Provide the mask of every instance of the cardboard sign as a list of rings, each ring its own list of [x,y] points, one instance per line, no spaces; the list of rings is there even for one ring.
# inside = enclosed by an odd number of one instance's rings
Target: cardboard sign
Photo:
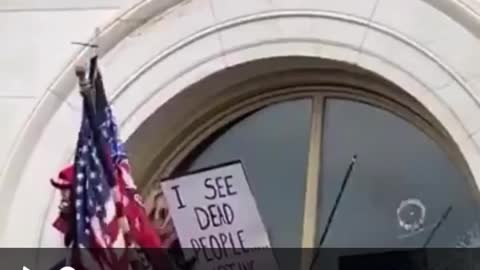
[[[184,251],[186,258],[197,257],[196,269],[227,270],[248,270],[277,269],[276,264],[265,227],[262,221],[255,201],[250,189],[242,166],[240,162],[236,162],[205,169],[162,182],[162,189],[165,195],[180,243]]]

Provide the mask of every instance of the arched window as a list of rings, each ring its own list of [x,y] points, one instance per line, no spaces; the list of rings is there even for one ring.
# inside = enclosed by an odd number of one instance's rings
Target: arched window
[[[438,247],[480,247],[480,204],[478,200],[478,188],[459,150],[448,133],[431,113],[404,90],[367,70],[341,62],[301,57],[287,57],[257,60],[232,67],[212,75],[189,87],[153,115],[136,133],[133,148],[139,148],[137,163],[146,184],[143,189],[154,192],[158,180],[201,168],[238,160],[242,160],[248,180],[273,247],[315,248],[319,246],[320,239],[325,235],[322,247],[371,248]],[[291,249],[286,254],[278,254],[277,259],[285,270],[306,265],[311,262],[311,254],[291,254]],[[357,158],[327,233],[326,225],[354,154]],[[341,254],[323,254],[320,266],[328,266],[329,260]],[[158,145],[158,150],[153,150],[150,143]]]
[[[414,117],[414,113],[397,105],[388,106],[377,98],[362,97],[349,94],[314,93],[270,102],[243,114],[202,141],[177,168],[176,174],[234,160],[241,160],[244,164],[248,179],[274,247],[290,247],[317,246],[354,153],[359,156],[348,181],[324,243],[325,247],[348,247],[377,248],[422,247],[434,228],[448,209],[452,208],[430,242],[430,246],[451,247],[470,243],[469,232],[480,218],[479,207],[473,186],[444,149],[425,121]]]

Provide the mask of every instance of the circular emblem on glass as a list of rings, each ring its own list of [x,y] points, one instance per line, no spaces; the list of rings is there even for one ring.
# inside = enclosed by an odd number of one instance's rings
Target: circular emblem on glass
[[[422,202],[418,199],[408,199],[403,201],[402,200],[397,210],[397,217],[400,227],[409,232],[417,231],[423,227],[425,220],[426,213],[426,209]]]

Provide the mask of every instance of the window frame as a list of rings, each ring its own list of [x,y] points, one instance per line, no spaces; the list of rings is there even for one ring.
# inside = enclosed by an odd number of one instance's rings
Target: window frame
[[[317,177],[321,174],[321,157],[325,107],[327,99],[345,99],[370,105],[389,112],[407,121],[423,132],[439,146],[443,145],[450,160],[465,174],[459,165],[463,163],[452,155],[453,151],[446,147],[448,138],[424,117],[407,106],[389,98],[372,92],[368,92],[363,89],[333,85],[324,85],[322,86],[301,86],[278,89],[267,93],[248,98],[225,107],[225,109],[214,114],[201,124],[197,126],[177,149],[176,153],[172,153],[170,161],[161,169],[164,175],[171,175],[182,162],[189,155],[203,142],[218,130],[247,115],[267,106],[297,99],[312,99],[312,111],[310,127],[310,136],[306,178],[305,180],[306,190],[304,206],[304,215],[302,235],[302,248],[314,248],[317,230],[316,225],[318,214],[318,186],[321,180]]]

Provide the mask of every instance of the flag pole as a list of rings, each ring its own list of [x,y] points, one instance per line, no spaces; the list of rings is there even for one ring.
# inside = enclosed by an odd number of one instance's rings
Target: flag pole
[[[104,145],[101,134],[98,130],[98,124],[95,118],[95,107],[93,102],[94,100],[95,89],[87,79],[86,76],[86,70],[84,66],[78,65],[80,66],[76,66],[75,71],[77,77],[79,81],[80,89],[80,93],[83,98],[85,112],[85,116],[87,117],[91,129],[93,134],[93,140],[96,145],[101,147],[97,147],[99,159],[102,165],[102,167],[106,169],[105,173],[109,184],[112,188],[116,186],[116,182],[114,176],[113,170],[108,161],[107,155],[103,146]]]
[[[76,227],[76,211],[75,206],[76,198],[76,192],[72,189],[70,192],[70,211],[71,211],[69,223],[70,223],[70,228],[65,234],[65,242],[67,248],[69,247],[73,249],[78,248],[78,243]],[[87,106],[83,106],[86,107],[91,106],[86,98],[88,97],[88,92],[86,89],[87,86],[86,81],[86,72],[84,67],[80,66],[75,66],[75,73],[79,81],[80,88],[80,92]],[[66,265],[72,265],[75,263],[72,252],[66,259]],[[70,243],[67,243],[67,238],[71,239]],[[89,115],[87,112],[87,118]]]
[[[318,258],[320,249],[323,245],[323,244],[326,239],[335,214],[337,210],[340,200],[342,197],[348,181],[349,180],[354,167],[357,161],[357,156],[358,155],[354,154],[346,172],[340,189],[337,195],[336,199],[329,215],[328,218],[326,226],[322,234],[320,239],[319,244],[316,250],[313,258],[310,265],[309,269],[311,270],[315,264]]]

